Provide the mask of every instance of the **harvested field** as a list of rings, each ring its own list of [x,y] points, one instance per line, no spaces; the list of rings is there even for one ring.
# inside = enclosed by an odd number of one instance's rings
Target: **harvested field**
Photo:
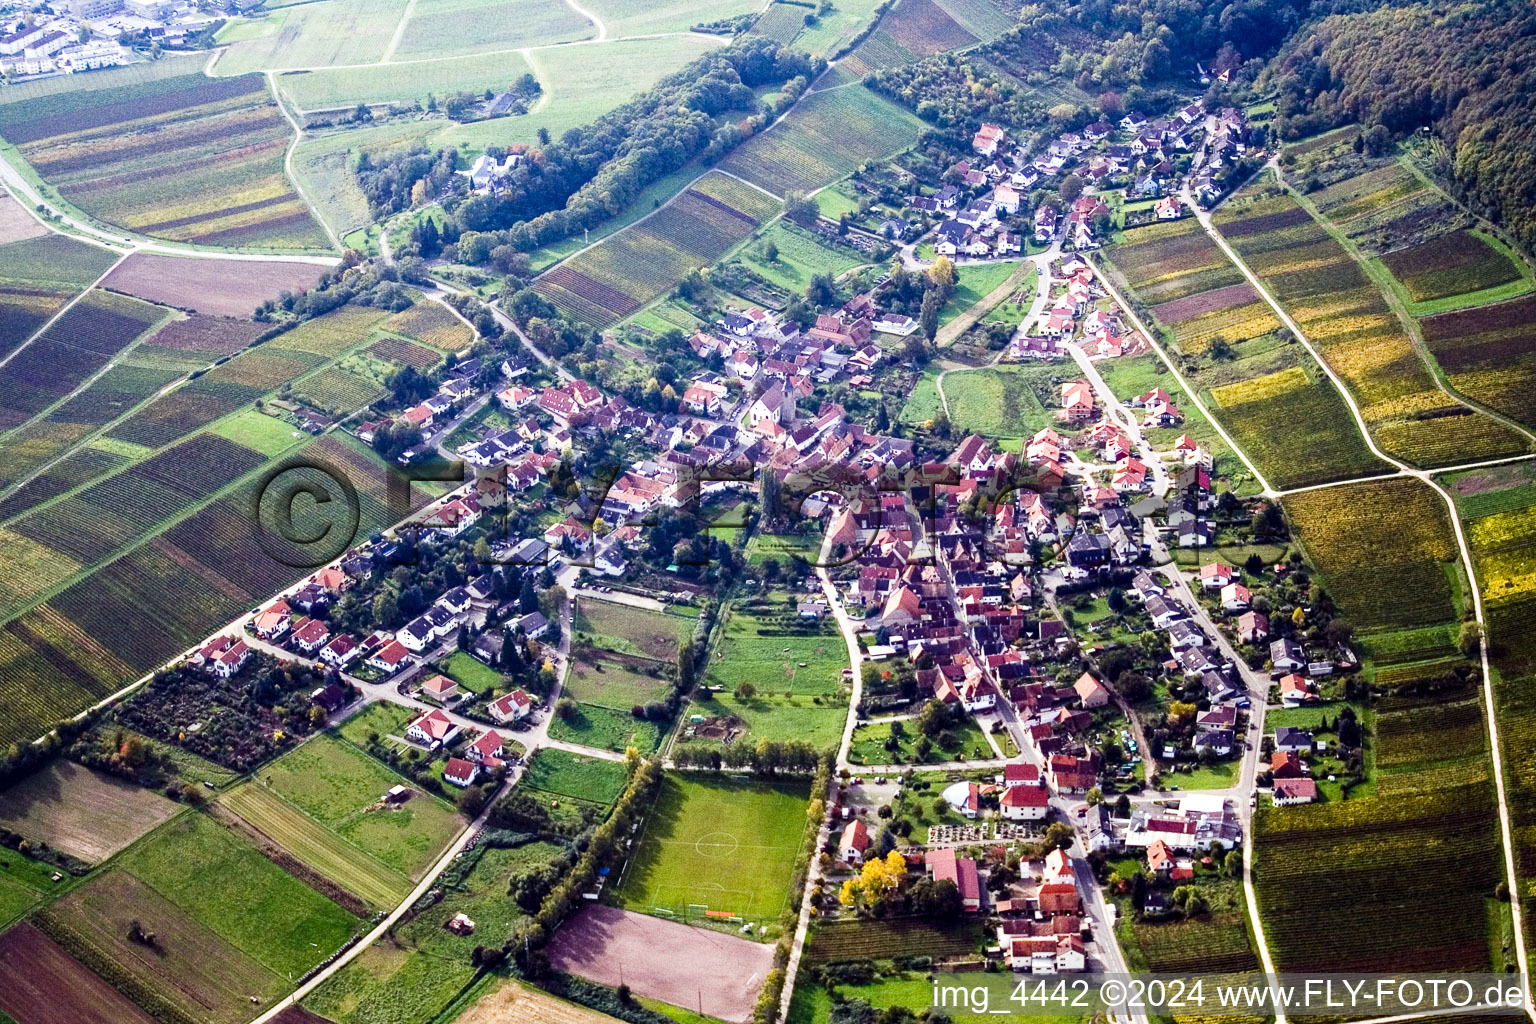
[[[454,1024],[505,1024],[509,1021],[526,1021],[541,1024],[615,1024],[616,1019],[579,1005],[567,1002],[513,979],[495,979],[493,988],[473,1002]],[[316,1024],[312,1022],[278,1020],[272,1024]]]
[[[607,907],[587,906],[553,936],[547,951],[553,967],[611,986],[626,983],[633,992],[679,1005],[702,1006],[706,1015],[733,1022],[747,1021],[766,974],[772,966],[772,947],[734,936]]]
[[[175,814],[180,806],[152,791],[61,759],[0,793],[0,825],[34,841],[39,841],[88,863],[106,859]]]
[[[17,1024],[156,1024],[155,1020],[74,959],[30,924],[21,924],[0,937],[0,1010]]]
[[[187,318],[170,321],[145,342],[145,348],[156,347],[204,355],[214,358],[235,353],[246,347],[269,326],[245,319],[195,314]]]
[[[280,291],[301,292],[313,287],[326,268],[315,264],[275,261],[195,259],[135,252],[116,267],[104,280],[101,286],[164,305],[216,316],[247,317],[265,300],[276,299]]]
[[[15,242],[47,234],[48,230],[13,199],[6,195],[0,195],[0,244]]]
[[[46,912],[48,931],[73,933],[143,985],[197,1019],[239,1024],[283,993],[288,982],[239,951],[154,890],[124,871],[111,871],[70,894]],[[152,946],[127,938],[133,921],[155,938]]]

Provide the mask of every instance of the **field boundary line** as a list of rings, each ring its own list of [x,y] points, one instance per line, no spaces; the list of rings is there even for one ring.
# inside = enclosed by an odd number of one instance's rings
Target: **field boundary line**
[[[83,393],[119,364],[121,360],[151,338],[174,317],[178,310],[153,303],[147,303],[165,310],[165,314],[148,326],[73,389],[13,428],[0,432],[0,437],[5,437],[34,423],[42,422],[63,406]],[[18,481],[0,486],[0,494],[7,494],[21,487],[101,436],[128,416],[153,401],[166,391],[187,381],[190,374],[188,370],[107,423],[97,427],[80,439],[68,445],[56,456]],[[75,351],[90,352],[67,343],[60,343]]]
[[[42,324],[15,349],[0,359],[0,369],[5,366],[23,351],[30,347],[34,342],[72,308],[100,286],[101,282],[126,260],[131,253],[122,253],[109,268],[62,306],[59,311]],[[30,422],[33,417],[29,417],[26,422]]]
[[[1528,442],[1536,442],[1536,432],[1508,416],[1469,398],[1453,387],[1425,342],[1417,319],[1411,315],[1394,290],[1380,281],[1369,260],[1364,257],[1356,243],[1307,197],[1293,187],[1277,164],[1274,171],[1277,183],[1353,260],[1367,280],[1380,294],[1401,326],[1421,364],[1438,389],[1453,401],[1475,413],[1482,415],[1524,436]],[[1381,271],[1391,276],[1384,266]]]
[[[304,203],[311,217],[318,222],[336,249],[341,250],[346,249],[336,232],[320,213],[317,207],[298,180],[293,169],[293,157],[304,136],[304,128],[288,109],[277,86],[275,73],[267,70],[265,77],[270,94],[292,128],[294,133],[287,148],[284,159],[284,175]]]
[[[388,64],[393,56],[403,38],[407,26],[414,14],[417,0],[408,0],[401,17],[379,62],[381,64]]]
[[[1327,375],[1346,403],[1369,450],[1380,459],[1425,483],[1441,496],[1448,508],[1449,518],[1472,594],[1474,618],[1483,633],[1479,646],[1484,695],[1498,805],[1501,841],[1511,898],[1510,902],[1518,968],[1522,977],[1527,977],[1528,963],[1510,817],[1493,690],[1489,646],[1481,593],[1472,556],[1453,496],[1428,471],[1415,469],[1379,450],[1366,425],[1355,400],[1333,369],[1324,362],[1305,333],[1254,273],[1237,255],[1212,223],[1209,214],[1196,208],[1196,216],[1203,228],[1260,294]],[[1527,992],[1526,1015],[1536,1022],[1536,1011]],[[1191,199],[1186,185],[1185,199]]]
[[[247,784],[234,786],[226,793],[220,794],[219,801],[223,806],[273,842],[302,861],[300,857],[257,822],[243,814],[229,802],[231,797],[254,785],[294,813],[313,824],[341,845],[360,854],[360,858],[405,881],[408,885],[414,881],[408,874],[385,863],[371,852],[343,836],[288,799],[269,784],[260,780],[254,776]],[[311,734],[305,742],[328,733],[321,731]],[[324,871],[309,865],[311,869],[329,877]],[[331,879],[344,888],[348,887],[335,879]]]
[[[519,768],[517,773],[509,772],[507,777],[481,813],[462,830],[399,906],[387,915],[370,931],[360,937],[308,980],[252,1020],[249,1024],[267,1024],[290,1006],[295,1006],[334,974],[384,937],[429,889],[486,823],[496,803],[510,790],[523,770]]]

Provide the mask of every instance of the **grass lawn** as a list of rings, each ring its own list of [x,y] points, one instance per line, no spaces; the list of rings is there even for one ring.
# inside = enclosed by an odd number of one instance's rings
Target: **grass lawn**
[[[838,992],[845,997],[867,1000],[876,1010],[897,1006],[920,1010],[933,1004],[934,982],[929,980],[926,973],[906,973],[899,975],[880,978],[870,984],[838,986]],[[997,995],[1013,985],[997,982],[990,986],[994,990],[993,1013],[970,1013],[945,1011],[954,1024],[980,1024],[997,1019],[997,1010],[1009,1008],[997,1006]],[[1056,1014],[1036,1014],[1031,1010],[1021,1013],[1033,1024],[1074,1024],[1087,1019],[1088,1015]],[[968,975],[956,975],[938,979],[954,986],[969,988],[980,982]],[[1048,992],[1052,983],[1045,985]]]
[[[669,681],[662,675],[651,676],[645,670],[651,667],[661,669],[661,663],[615,656],[601,649],[573,648],[571,667],[565,683],[565,692],[579,702],[602,706],[628,714],[633,707],[664,698],[670,686]]]
[[[691,638],[698,614],[684,610],[659,612],[620,603],[580,596],[576,601],[573,629],[574,634],[587,634],[594,646],[623,653],[664,660],[675,659],[680,642]]]
[[[1160,786],[1165,789],[1176,786],[1181,790],[1204,790],[1229,788],[1237,783],[1240,762],[1232,761],[1209,765],[1199,765],[1187,773],[1171,771],[1164,771],[1160,777]]]
[[[340,1024],[400,1024],[433,1020],[459,998],[475,999],[483,984],[462,992],[476,974],[469,957],[475,946],[485,943],[485,936],[507,935],[522,910],[507,896],[510,885],[530,870],[556,860],[563,850],[555,843],[535,841],[514,848],[484,847],[463,856],[473,859],[473,866],[460,883],[448,887],[444,900],[397,928],[396,939],[374,945],[317,990],[304,1005]],[[441,926],[459,912],[476,921],[476,934],[458,937]],[[550,1020],[568,1024],[588,1017],[543,1017],[534,1012],[529,1016],[499,1015],[496,1020]],[[501,984],[496,977],[486,976],[486,983]],[[590,1013],[591,1021],[610,1019]]]
[[[898,417],[901,422],[916,424],[934,420],[943,410],[938,394],[936,384],[939,368],[930,363],[917,383]]]
[[[1038,275],[1027,275],[1017,291],[982,317],[982,323],[1003,323],[1013,326],[1020,324],[1028,313],[1034,298]]]
[[[953,429],[961,434],[977,433],[1001,439],[1030,437],[1044,427],[1056,424],[1054,411],[1046,408],[1035,392],[1035,385],[1060,373],[1058,368],[1007,364],[973,370],[952,372],[946,375],[942,384],[948,401]]]
[[[919,760],[915,749],[918,737],[914,721],[901,722],[905,730],[894,751],[887,748],[891,722],[876,722],[856,727],[849,755],[850,763],[869,765],[937,763],[973,758],[988,758],[994,756],[984,734],[974,720],[968,720],[960,726],[946,731],[952,741],[947,744],[935,739],[927,757]]]
[[[539,790],[558,795],[578,798],[602,804],[612,804],[622,792],[627,781],[626,767],[620,762],[585,756],[554,748],[545,747],[536,752],[519,783],[520,787]]]
[[[814,566],[819,560],[823,537],[819,530],[808,534],[791,533],[779,534],[757,532],[748,541],[746,552],[749,563],[760,567],[768,558],[776,559],[782,568],[789,571],[807,571],[803,567]]]
[[[969,309],[1002,284],[1018,269],[1018,261],[1000,261],[998,262],[957,267],[958,283],[950,300],[939,314],[941,327]]]
[[[260,778],[301,810],[388,865],[414,878],[429,865],[464,824],[452,806],[441,798],[419,791],[397,809],[386,810],[376,805],[390,788],[405,782],[404,778],[358,749],[334,737],[323,734],[259,771]]]
[[[211,432],[252,448],[265,455],[274,456],[301,442],[307,436],[290,424],[249,407],[219,421],[211,427]]]
[[[184,814],[121,856],[116,866],[131,873],[237,948],[276,973],[297,977],[339,948],[363,923],[329,900],[287,874],[243,840],[217,824],[204,813]]]
[[[368,746],[368,736],[370,732],[377,732],[381,738],[391,735],[401,736],[406,726],[416,715],[414,709],[382,700],[367,705],[340,725],[338,732],[345,739],[361,748]]]
[[[44,899],[42,894],[10,876],[0,876],[0,927],[3,927],[24,914]]]
[[[776,595],[760,602],[737,602],[727,610],[725,627],[711,659],[708,682],[733,693],[740,682],[751,682],[759,694],[791,692],[798,696],[838,694],[842,688],[842,670],[847,667],[847,648],[831,620],[820,621],[808,631],[797,623],[789,626],[783,618],[795,619],[794,602],[785,595]]]
[[[462,651],[455,651],[441,666],[443,673],[455,680],[465,689],[478,694],[491,690],[500,685],[502,681],[500,674],[469,654]]]
[[[633,745],[643,754],[653,753],[660,744],[661,730],[656,722],[634,718],[628,710],[619,711],[599,704],[578,703],[576,716],[568,721],[556,715],[550,721],[549,734],[553,739],[619,752]]]
[[[231,791],[222,798],[224,805],[261,831],[306,864],[379,909],[391,909],[399,904],[411,890],[410,880],[402,873],[375,859],[365,851],[344,840],[271,790],[257,783],[249,783]]]
[[[815,197],[821,215],[836,220],[844,213],[857,214],[858,203],[846,181],[822,190]]]
[[[835,276],[866,261],[856,250],[838,248],[824,243],[811,233],[779,220],[771,225],[741,252],[741,260],[759,274],[776,284],[796,293],[804,292],[814,274],[828,272]],[[768,243],[777,247],[778,257],[773,262],[767,259],[765,252]]]
[[[795,860],[805,823],[808,789],[803,783],[770,785],[716,777],[688,777],[668,775],[619,884],[618,897],[632,909],[647,912],[660,907],[681,916],[689,905],[707,905],[709,909],[730,911],[753,921],[772,921],[787,905]]]

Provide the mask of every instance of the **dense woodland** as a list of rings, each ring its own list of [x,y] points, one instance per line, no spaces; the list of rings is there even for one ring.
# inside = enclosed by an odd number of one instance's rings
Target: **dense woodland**
[[[1536,170],[1530,159],[1536,148],[1536,15],[1527,4],[1503,0],[1432,8],[1419,4],[1327,18],[1292,41],[1270,72],[1279,91],[1278,111],[1281,131],[1290,139],[1356,120],[1370,129],[1380,124],[1394,136],[1404,136],[1428,126],[1440,142],[1438,170],[1466,203],[1510,232],[1527,250],[1536,244]]]
[[[750,37],[699,58],[648,91],[584,127],[569,129],[563,136],[536,149],[510,172],[504,187],[495,195],[477,195],[444,204],[453,220],[452,232],[507,232],[503,241],[518,250],[527,251],[596,225],[625,209],[646,187],[701,155],[710,161],[766,125],[777,112],[791,104],[822,67],[821,62],[759,37]],[[458,157],[454,150],[429,151],[419,148],[360,159],[357,181],[380,219],[450,190]],[[753,90],[761,86],[784,87],[773,105],[760,105]]]

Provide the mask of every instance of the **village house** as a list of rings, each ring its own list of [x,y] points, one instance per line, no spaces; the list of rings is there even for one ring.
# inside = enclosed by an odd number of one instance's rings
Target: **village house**
[[[432,677],[422,684],[421,690],[424,696],[440,703],[444,703],[457,696],[459,689],[458,681],[444,675],[439,674]]]
[[[405,737],[413,742],[431,747],[450,742],[459,730],[440,709],[432,709],[412,721],[405,730]]]
[[[503,724],[520,721],[530,714],[533,707],[533,700],[521,689],[514,690],[490,703],[487,707],[488,714],[496,721]]]
[[[449,757],[442,772],[444,781],[460,787],[466,787],[474,784],[479,777],[480,766],[470,761],[455,757]]]
[[[1275,806],[1286,806],[1311,803],[1316,800],[1318,792],[1316,782],[1310,778],[1275,778],[1273,785],[1273,802]]]
[[[864,855],[871,841],[867,827],[862,819],[854,818],[843,829],[839,842],[839,859],[844,865],[857,866],[863,863]]]
[[[971,859],[958,857],[952,848],[928,850],[925,856],[925,866],[928,874],[935,881],[951,881],[960,892],[963,913],[979,913],[982,905],[982,894],[977,863]]]

